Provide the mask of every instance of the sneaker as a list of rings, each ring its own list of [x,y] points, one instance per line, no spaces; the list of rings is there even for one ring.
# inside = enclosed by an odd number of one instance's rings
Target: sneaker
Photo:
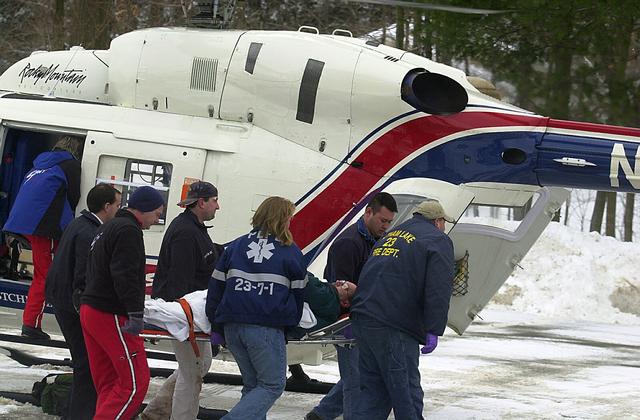
[[[34,339],[49,340],[50,338],[51,337],[40,328],[32,327],[27,325],[23,325],[22,328],[22,336],[23,336]]]
[[[313,411],[311,411],[305,415],[304,420],[323,420],[320,416]]]

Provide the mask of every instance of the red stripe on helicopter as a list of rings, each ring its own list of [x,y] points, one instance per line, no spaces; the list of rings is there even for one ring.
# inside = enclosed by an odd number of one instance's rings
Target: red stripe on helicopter
[[[291,230],[297,244],[302,250],[324,233],[359,202],[383,176],[388,175],[390,170],[408,156],[428,144],[444,137],[472,129],[496,127],[523,126],[535,127],[545,125],[548,118],[489,112],[468,112],[447,116],[425,116],[408,121],[387,131],[361,151],[352,161],[361,163],[360,167],[349,166],[324,188],[320,187],[315,197],[297,212],[291,223]]]
[[[640,137],[640,129],[634,128],[615,126],[582,122],[578,122],[562,120],[548,119],[548,128],[554,128],[570,130],[586,131],[596,133],[602,133],[607,134]]]

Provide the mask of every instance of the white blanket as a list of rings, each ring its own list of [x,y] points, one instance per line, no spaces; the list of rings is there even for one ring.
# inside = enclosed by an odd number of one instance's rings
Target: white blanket
[[[167,302],[162,299],[148,299],[145,301],[144,322],[152,324],[166,330],[174,337],[180,341],[184,341],[188,339],[189,329],[187,318],[181,306],[178,302]],[[195,331],[210,334],[211,330],[211,325],[206,315],[205,310],[207,290],[200,290],[188,294],[184,296],[191,307],[193,315]],[[302,316],[299,326],[306,329],[311,328],[317,324],[317,320],[305,301]]]

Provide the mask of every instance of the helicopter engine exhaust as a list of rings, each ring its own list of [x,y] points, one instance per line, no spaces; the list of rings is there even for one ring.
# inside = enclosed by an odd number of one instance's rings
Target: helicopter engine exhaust
[[[406,102],[418,110],[427,113],[435,115],[446,115],[461,112],[466,106],[468,102],[468,96],[464,87],[451,78],[441,74],[433,73],[421,68],[417,68],[408,72],[403,79],[401,87],[401,98]]]

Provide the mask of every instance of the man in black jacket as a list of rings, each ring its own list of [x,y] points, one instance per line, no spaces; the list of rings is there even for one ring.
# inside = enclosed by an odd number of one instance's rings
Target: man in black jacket
[[[95,415],[96,419],[132,418],[137,412],[146,394],[150,377],[143,340],[139,335],[143,328],[143,317],[146,281],[145,276],[146,257],[143,236],[143,230],[158,222],[164,210],[164,200],[160,193],[152,187],[145,186],[137,188],[129,198],[126,208],[118,211],[114,219],[99,228],[90,246],[85,289],[81,299],[80,318],[93,380],[98,396]]]
[[[92,419],[95,411],[96,394],[92,379],[78,311],[80,294],[84,290],[87,259],[90,245],[99,226],[113,219],[120,205],[121,193],[110,185],[100,184],[91,189],[87,196],[87,210],[83,210],[80,216],[73,220],[64,231],[46,281],[46,300],[55,307],[55,316],[70,350],[73,366],[74,379],[70,395],[68,411],[73,419]]]
[[[158,265],[154,277],[152,298],[161,298],[167,301],[174,301],[193,291],[207,289],[217,258],[223,250],[222,246],[214,244],[207,231],[209,227],[203,223],[212,220],[220,207],[218,203],[218,192],[215,186],[207,182],[199,181],[191,184],[186,197],[177,205],[186,206],[186,210],[172,221],[164,236],[159,255]],[[142,419],[195,419],[198,413],[202,377],[208,372],[212,358],[212,353],[210,343],[197,342],[200,356],[197,357],[189,341],[182,342],[171,341],[179,367],[166,381],[142,414]]]

